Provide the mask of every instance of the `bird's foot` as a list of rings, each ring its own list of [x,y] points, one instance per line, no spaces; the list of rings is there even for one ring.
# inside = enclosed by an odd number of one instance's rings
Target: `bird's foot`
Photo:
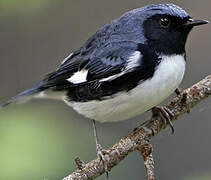
[[[103,164],[104,169],[106,173],[107,179],[108,177],[108,171],[109,173],[108,168],[109,157],[108,154],[109,154],[107,150],[106,152],[105,148],[104,150],[100,144],[97,144],[96,148],[97,150],[97,155],[100,160]]]
[[[152,115],[153,117],[158,116],[160,116],[162,119],[165,125],[165,127],[169,124],[173,135],[174,133],[174,128],[172,123],[172,119],[174,116],[174,115],[171,111],[171,110],[166,107],[158,106],[154,107],[152,109]]]

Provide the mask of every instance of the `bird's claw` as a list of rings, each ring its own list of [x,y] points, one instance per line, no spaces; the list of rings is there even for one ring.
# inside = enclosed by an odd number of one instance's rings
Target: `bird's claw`
[[[97,150],[97,155],[100,160],[103,164],[104,169],[106,173],[107,179],[108,177],[108,171],[109,173],[108,168],[108,160],[109,156],[107,156],[108,152],[104,149],[102,147],[100,144],[97,144],[97,148],[96,146]]]
[[[171,110],[166,107],[163,107],[157,106],[153,108],[152,109],[152,114],[153,118],[155,116],[160,116],[162,119],[165,125],[165,127],[169,124],[173,135],[174,133],[174,128],[172,123],[172,119],[174,116],[174,115],[171,111]]]

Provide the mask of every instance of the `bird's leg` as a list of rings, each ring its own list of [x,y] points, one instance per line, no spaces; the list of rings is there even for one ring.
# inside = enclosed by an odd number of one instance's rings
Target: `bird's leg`
[[[173,135],[174,133],[174,128],[171,120],[174,116],[174,114],[170,111],[171,110],[165,107],[157,106],[155,107],[153,107],[152,110],[152,114],[153,118],[155,116],[160,116],[164,122],[166,127],[167,125],[168,124],[169,124]]]
[[[99,157],[103,164],[105,172],[106,172],[107,177],[108,179],[108,166],[107,161],[105,157],[105,155],[107,152],[107,151],[103,149],[101,145],[99,144],[99,140],[96,127],[96,123],[95,120],[92,120],[93,124],[94,134],[96,145],[97,156]]]
[[[181,95],[182,91],[180,88],[177,88],[175,91],[176,95]]]

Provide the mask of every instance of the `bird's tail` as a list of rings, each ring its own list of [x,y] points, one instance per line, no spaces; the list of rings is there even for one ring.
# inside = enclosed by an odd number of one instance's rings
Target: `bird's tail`
[[[21,99],[28,96],[34,95],[48,88],[49,87],[45,86],[45,81],[42,81],[40,82],[31,88],[24,91],[16,96],[13,97],[9,99],[9,100],[2,104],[0,104],[0,109],[12,103],[16,102]]]

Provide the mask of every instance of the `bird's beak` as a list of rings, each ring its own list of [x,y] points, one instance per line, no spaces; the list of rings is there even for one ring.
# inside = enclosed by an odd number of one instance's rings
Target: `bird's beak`
[[[210,22],[206,20],[198,20],[190,18],[181,26],[184,27],[192,27],[202,25],[207,24]]]

